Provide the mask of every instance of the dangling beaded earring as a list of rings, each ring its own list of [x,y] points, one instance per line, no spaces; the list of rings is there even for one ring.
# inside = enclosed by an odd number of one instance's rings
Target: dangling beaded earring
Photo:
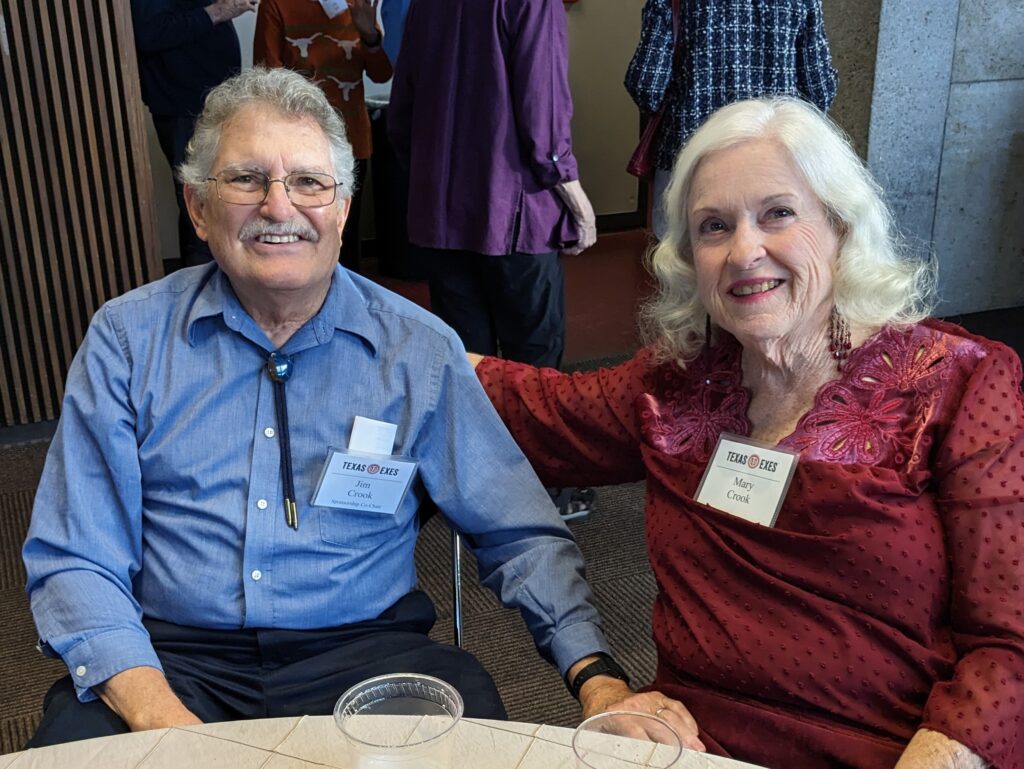
[[[843,316],[833,307],[830,315],[829,328],[829,352],[836,361],[838,371],[842,371],[850,353],[851,347],[851,341],[849,325]]]

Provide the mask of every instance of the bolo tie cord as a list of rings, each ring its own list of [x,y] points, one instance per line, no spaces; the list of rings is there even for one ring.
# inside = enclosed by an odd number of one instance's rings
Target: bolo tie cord
[[[274,352],[269,355],[267,362],[267,371],[273,383],[276,415],[277,420],[281,461],[281,470],[284,498],[285,516],[286,524],[294,530],[298,530],[298,520],[293,472],[291,460],[290,437],[285,386],[293,371],[293,364],[290,356],[280,352]]]

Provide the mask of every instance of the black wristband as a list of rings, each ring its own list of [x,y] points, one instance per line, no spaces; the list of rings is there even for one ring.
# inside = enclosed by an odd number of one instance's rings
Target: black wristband
[[[624,670],[608,655],[600,654],[597,659],[587,665],[581,670],[576,675],[568,684],[569,692],[579,701],[580,691],[585,682],[598,675],[607,675],[622,680],[628,685],[630,680]]]

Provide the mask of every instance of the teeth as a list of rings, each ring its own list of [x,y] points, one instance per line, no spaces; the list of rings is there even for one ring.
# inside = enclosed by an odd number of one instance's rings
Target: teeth
[[[265,234],[257,237],[258,242],[275,244],[290,243],[297,242],[300,238],[296,235],[283,235]]]
[[[766,292],[780,285],[782,281],[778,280],[767,280],[760,283],[750,284],[733,289],[732,294],[740,296],[744,296]]]

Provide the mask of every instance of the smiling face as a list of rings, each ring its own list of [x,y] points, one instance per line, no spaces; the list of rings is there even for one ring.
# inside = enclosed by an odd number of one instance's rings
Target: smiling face
[[[820,335],[827,325],[832,305],[833,274],[840,240],[828,220],[825,209],[779,143],[759,138],[708,154],[699,164],[692,180],[687,219],[700,299],[715,323],[735,336],[744,346],[785,342],[798,343],[800,338]]]
[[[291,203],[282,183],[273,182],[262,204],[231,204],[219,199],[214,182],[209,182],[204,201],[191,188],[186,187],[186,202],[199,237],[207,241],[218,264],[228,277],[240,300],[251,312],[265,303],[276,305],[294,303],[297,307],[320,301],[326,296],[337,260],[342,231],[351,201],[337,201],[321,208],[298,208]],[[240,110],[223,128],[209,176],[228,170],[248,170],[260,172],[275,180],[297,172],[313,172],[334,175],[328,138],[314,121],[283,116],[270,106],[250,105]]]

